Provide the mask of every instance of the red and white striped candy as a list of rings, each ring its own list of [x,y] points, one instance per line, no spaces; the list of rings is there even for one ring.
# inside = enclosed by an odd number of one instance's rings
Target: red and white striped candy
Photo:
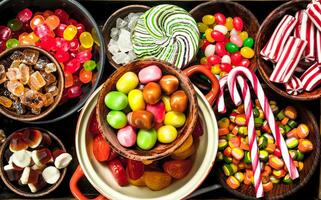
[[[299,20],[298,21],[295,27],[294,32],[294,36],[307,41],[307,45],[304,52],[305,61],[314,61],[315,59],[314,51],[315,35],[315,27],[311,20],[309,18],[305,11],[306,10],[301,10],[296,13],[295,18]]]
[[[225,113],[226,111],[225,103],[224,98],[224,91],[227,81],[227,76],[222,77],[219,81],[220,88],[220,92],[218,98],[216,102],[218,112],[221,113]]]
[[[304,72],[300,78],[300,79],[302,82],[304,90],[309,91],[311,91],[317,86],[321,83],[321,68],[320,70],[321,64],[317,63],[314,63],[313,65]]]
[[[300,79],[294,75],[291,76],[293,77],[291,77],[289,82],[287,83],[285,83],[286,91],[288,94],[293,95],[297,95],[303,91],[303,85]]]
[[[270,81],[280,83],[287,83],[291,77],[295,69],[299,62],[307,43],[305,40],[303,40],[290,36],[282,52],[281,56],[274,69],[270,77]]]
[[[285,15],[274,31],[271,37],[268,42],[265,46],[261,51],[260,53],[263,57],[263,58],[267,60],[271,60],[273,62],[277,62],[280,58],[284,45],[295,26],[297,22],[297,19],[290,15]]]
[[[316,61],[319,63],[321,63],[321,32],[318,30],[316,30],[315,33],[315,51]]]
[[[307,7],[306,12],[309,17],[314,24],[318,29],[320,32],[321,30],[321,3],[317,1],[312,1],[314,2],[309,3]]]

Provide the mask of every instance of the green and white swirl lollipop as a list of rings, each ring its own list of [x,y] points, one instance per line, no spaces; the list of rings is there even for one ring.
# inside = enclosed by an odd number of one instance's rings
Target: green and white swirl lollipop
[[[132,33],[132,42],[134,51],[138,58],[155,58],[169,62],[179,68],[186,66],[191,61],[198,51],[199,39],[199,31],[196,22],[187,11],[175,5],[163,4],[152,8],[147,11],[139,18],[135,27]]]

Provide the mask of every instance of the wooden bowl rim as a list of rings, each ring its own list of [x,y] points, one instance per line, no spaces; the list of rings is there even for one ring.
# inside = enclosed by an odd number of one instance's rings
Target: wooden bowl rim
[[[291,195],[292,195],[306,185],[314,173],[319,162],[320,156],[320,134],[318,124],[316,119],[310,110],[309,110],[304,106],[303,106],[297,102],[291,102],[295,108],[299,109],[301,111],[306,113],[311,120],[309,123],[310,123],[315,131],[312,133],[310,129],[310,134],[314,134],[315,135],[317,139],[315,142],[316,146],[314,148],[315,153],[315,157],[309,172],[304,178],[303,176],[303,181],[297,182],[293,184],[297,184],[296,185],[293,189],[283,193],[284,194],[280,194],[273,196],[269,196],[269,198],[262,198],[265,199],[282,199]],[[216,172],[216,176],[217,176],[221,185],[229,192],[234,195],[243,199],[257,199],[255,196],[251,196],[243,193],[238,190],[239,189],[234,190],[227,186],[226,181],[225,183],[226,176],[218,173],[223,173],[223,170],[221,170],[221,165],[219,164],[215,167],[217,168]],[[312,156],[312,153],[310,153],[309,156]],[[248,186],[253,188],[253,185]],[[280,98],[285,98],[281,96],[280,96]],[[224,177],[224,181],[223,179],[222,177]]]
[[[286,92],[285,89],[281,89],[277,84],[270,81],[267,74],[262,66],[266,65],[267,64],[263,63],[263,59],[261,55],[260,54],[261,49],[259,49],[259,45],[255,45],[255,53],[257,56],[257,67],[260,74],[265,83],[273,90],[281,95],[286,98],[298,101],[308,101],[315,100],[321,98],[321,90],[319,93],[312,95],[305,91],[303,93],[296,95],[291,95]],[[262,36],[262,35],[266,33],[262,33],[262,32],[264,28],[269,26],[271,18],[275,18],[276,14],[280,12],[284,9],[297,4],[306,4],[310,2],[310,1],[303,0],[301,1],[289,1],[281,5],[273,10],[265,19],[262,23],[255,39],[256,43],[261,42]],[[302,96],[302,94],[309,94],[306,96]],[[263,47],[265,45],[262,45],[262,49]]]
[[[112,13],[105,22],[102,29],[103,37],[105,41],[106,49],[106,55],[109,62],[115,69],[117,69],[124,65],[118,64],[112,59],[112,54],[109,52],[108,47],[108,46],[110,39],[107,42],[107,37],[105,37],[105,34],[109,34],[110,36],[110,30],[112,29],[108,29],[109,24],[114,21],[117,21],[114,19],[117,19],[119,15],[126,11],[129,14],[128,10],[135,8],[140,9],[146,9],[146,11],[152,7],[150,7],[145,5],[133,4],[134,5],[129,5],[121,8]],[[113,28],[115,25],[112,27]]]
[[[27,129],[35,129],[39,130],[43,133],[47,133],[58,144],[63,151],[67,152],[65,147],[61,140],[55,135],[51,132],[43,128],[35,127],[26,127],[17,130],[13,132],[8,136],[6,140],[2,145],[0,149],[0,176],[2,180],[9,189],[15,193],[22,196],[27,197],[33,198],[37,197],[41,197],[50,193],[56,189],[62,182],[66,174],[67,170],[67,168],[62,169],[61,175],[58,181],[53,185],[49,185],[49,184],[44,188],[40,190],[40,192],[33,193],[29,192],[26,192],[19,189],[6,178],[6,175],[4,171],[4,161],[3,163],[4,158],[4,154],[9,144],[12,137],[16,132],[20,132]]]
[[[119,154],[123,156],[128,158],[142,161],[143,160],[157,160],[166,157],[176,150],[180,146],[181,146],[195,128],[198,117],[198,105],[196,93],[192,84],[188,76],[185,75],[182,70],[181,70],[169,63],[156,59],[150,58],[148,59],[138,59],[131,62],[119,68],[115,71],[109,77],[104,83],[99,93],[96,110],[97,119],[100,131],[102,132],[106,140],[115,151]],[[108,135],[105,132],[102,127],[106,127],[108,130],[113,128],[108,128],[109,126],[106,121],[101,121],[99,115],[101,115],[100,111],[102,106],[106,106],[103,104],[105,95],[107,95],[103,93],[105,87],[106,88],[109,84],[109,83],[114,76],[117,75],[118,69],[123,69],[128,67],[126,66],[136,63],[145,62],[145,61],[154,63],[163,66],[171,67],[177,72],[178,76],[183,77],[189,82],[182,84],[186,85],[182,90],[186,91],[189,87],[193,91],[191,95],[191,100],[189,97],[189,103],[193,110],[189,110],[189,114],[186,118],[186,121],[191,118],[191,123],[183,126],[184,130],[180,130],[179,132],[187,132],[188,128],[190,131],[186,134],[172,147],[167,149],[160,153],[153,155],[148,155],[144,156],[137,154],[138,155],[133,155],[125,151],[125,152],[116,148],[113,143],[108,139]],[[137,149],[133,149],[134,152],[138,151]],[[167,144],[162,145],[170,145],[171,143]],[[124,147],[125,150],[129,148]],[[102,104],[98,103],[102,101]],[[193,117],[193,113],[196,113]],[[151,151],[148,150],[144,152]]]
[[[229,1],[223,0],[212,0],[210,1],[201,3],[188,12],[193,16],[194,20],[194,13],[198,11],[203,9],[203,7],[211,6],[215,6],[217,4],[226,4],[229,6],[234,6],[243,10],[246,11],[246,12],[250,17],[252,19],[250,23],[254,23],[257,29],[256,32],[257,33],[253,36],[251,36],[253,39],[256,38],[259,32],[258,31],[260,27],[260,25],[257,18],[256,17],[251,11],[244,6],[236,2],[235,2],[228,0]],[[258,67],[256,66],[258,57],[259,56],[255,53],[253,58],[250,59],[251,63],[249,67],[248,68],[252,70],[255,73]],[[257,45],[257,40],[255,40],[254,45],[252,49],[255,50]]]
[[[16,120],[20,121],[27,122],[38,120],[43,118],[50,114],[58,105],[62,97],[64,88],[64,73],[59,63],[51,54],[44,50],[40,48],[33,46],[29,46],[25,45],[27,46],[19,46],[8,49],[7,49],[1,53],[0,54],[0,60],[5,57],[9,54],[17,50],[21,50],[30,49],[39,51],[39,53],[44,55],[46,57],[57,66],[57,74],[56,79],[57,81],[58,95],[54,98],[55,102],[38,115],[28,114],[19,115],[9,110],[3,106],[0,106],[0,113],[1,113],[7,117]]]

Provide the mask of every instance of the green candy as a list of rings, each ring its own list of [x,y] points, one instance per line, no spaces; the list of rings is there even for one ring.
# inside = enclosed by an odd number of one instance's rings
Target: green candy
[[[281,111],[277,114],[277,118],[280,120],[283,120],[285,118],[285,114],[284,114],[283,110]]]
[[[127,107],[128,103],[128,99],[126,95],[124,93],[115,91],[114,91],[107,93],[104,100],[107,107],[112,110],[121,110]]]
[[[17,31],[21,29],[23,25],[20,21],[16,19],[11,19],[13,20],[9,20],[7,24],[8,27],[13,31]]]
[[[263,124],[263,119],[259,118],[255,118],[254,120],[255,124],[255,128],[256,126],[257,128],[262,126]]]
[[[259,140],[258,141],[258,145],[259,149],[265,149],[268,143],[268,139],[264,136],[260,136]]]
[[[250,153],[251,152],[245,151],[244,158],[244,162],[247,164],[251,164],[251,160]]]
[[[269,157],[269,153],[265,150],[260,150],[259,153],[259,159],[263,162],[267,162]]]
[[[301,161],[304,159],[304,154],[298,150],[297,151],[297,155],[296,160]]]
[[[107,115],[106,119],[107,119],[108,124],[112,127],[116,129],[119,129],[125,127],[127,123],[127,118],[125,114],[123,112],[119,111],[110,111]]]
[[[87,71],[93,71],[96,67],[97,66],[95,61],[91,60],[86,61],[83,65],[84,69]]]
[[[15,47],[19,45],[19,41],[17,39],[13,38],[12,38],[8,40],[7,39],[6,46],[8,48],[10,48]]]
[[[223,157],[224,162],[228,164],[232,163],[232,157],[223,156],[225,157]]]
[[[289,138],[287,139],[286,140],[286,144],[289,149],[293,149],[297,147],[299,143],[298,139],[294,138]]]
[[[228,146],[228,142],[224,139],[219,139],[218,144],[218,148],[219,150],[223,150]]]
[[[243,45],[245,47],[247,47],[252,48],[254,44],[254,42],[253,38],[249,37],[248,38],[244,40]]]
[[[291,128],[295,128],[297,126],[297,122],[293,120],[289,120],[288,124]]]
[[[276,184],[280,182],[280,179],[276,178],[275,176],[271,175],[270,177],[270,181],[274,184]]]
[[[259,110],[255,107],[254,109],[253,107],[253,114],[255,118],[258,118],[260,114]]]
[[[233,169],[231,165],[232,164],[227,164],[223,165],[223,171],[226,176],[230,176],[233,175],[234,170]]]
[[[237,53],[235,52],[239,51],[239,49],[236,44],[232,43],[233,42],[229,42],[226,44],[226,48],[228,52],[233,53]]]
[[[153,128],[148,130],[142,129],[141,128],[138,132],[137,139],[137,143],[138,147],[139,147],[144,150],[148,150],[154,147],[155,144],[157,140],[157,133],[155,129]]]
[[[286,184],[291,184],[292,183],[292,179],[290,177],[288,173],[283,179],[283,182]]]

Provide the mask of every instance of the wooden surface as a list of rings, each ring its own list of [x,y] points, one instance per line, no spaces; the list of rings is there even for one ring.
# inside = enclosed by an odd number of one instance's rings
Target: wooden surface
[[[40,127],[45,128],[56,134],[60,138],[63,140],[68,152],[72,153],[74,160],[68,168],[68,171],[65,179],[58,189],[50,195],[45,197],[48,199],[73,199],[69,189],[69,181],[73,172],[78,165],[74,145],[74,133],[77,121],[78,114],[76,113],[65,120],[48,125],[41,125]],[[126,0],[128,1],[123,1],[89,0],[79,0],[89,11],[96,20],[98,24],[102,27],[108,17],[114,12],[121,7],[133,4],[141,4],[149,6],[153,6],[162,3],[172,3],[181,6],[187,10],[190,10],[201,3],[202,1],[197,0],[189,1],[165,1],[149,2]],[[217,177],[214,174],[214,169],[213,171],[199,188],[208,192],[202,193],[197,196],[194,196],[193,199],[236,199],[236,197],[227,192],[224,188],[221,188],[211,191],[213,185],[218,183]],[[260,24],[264,19],[271,11],[284,2],[285,1],[237,1],[251,11],[257,18]],[[297,192],[295,196],[292,196],[288,199],[315,199],[319,198],[319,177],[320,173],[317,169],[316,171],[307,185],[299,191]],[[0,117],[0,127],[5,130],[7,134],[22,127],[27,126],[22,123],[9,120],[3,117]],[[20,199],[22,198],[9,191],[0,180],[0,199]],[[312,102],[304,103],[306,107],[313,112],[318,121],[320,120],[320,101],[310,101]],[[94,197],[98,194],[89,184],[87,180],[83,179],[79,184],[79,187],[87,191],[88,197]],[[106,64],[103,81],[115,70],[111,65]],[[320,190],[320,200],[321,198],[321,188]],[[196,194],[197,190],[193,193]]]

